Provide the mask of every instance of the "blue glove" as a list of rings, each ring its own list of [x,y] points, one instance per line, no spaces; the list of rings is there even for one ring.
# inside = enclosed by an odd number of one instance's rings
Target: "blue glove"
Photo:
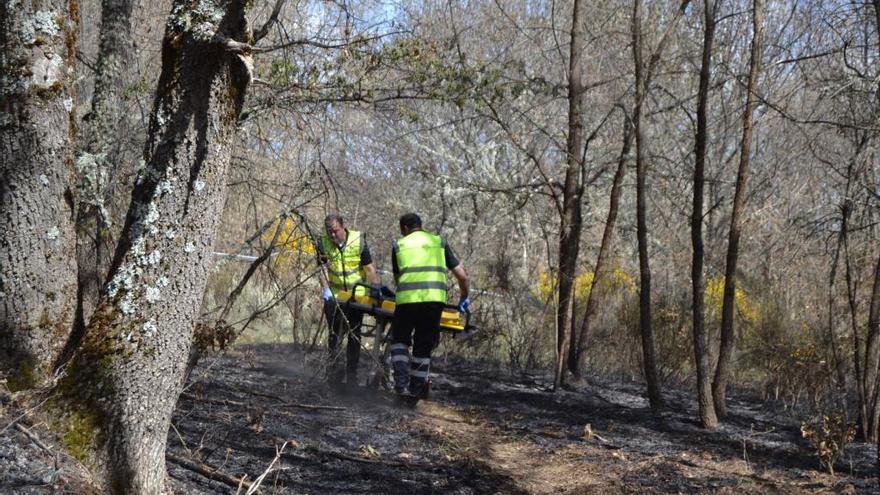
[[[465,297],[459,301],[458,308],[459,312],[463,313],[467,312],[468,309],[470,305],[470,301],[468,297]]]
[[[327,302],[333,299],[333,295],[331,290],[330,289],[325,287],[322,291],[322,299],[326,302]]]

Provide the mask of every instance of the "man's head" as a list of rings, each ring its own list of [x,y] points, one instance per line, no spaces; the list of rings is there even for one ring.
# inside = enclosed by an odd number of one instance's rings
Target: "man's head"
[[[346,235],[343,218],[338,214],[330,214],[325,217],[324,224],[325,231],[332,242],[338,245],[344,244],[346,240]]]
[[[401,216],[399,220],[400,230],[402,235],[407,235],[411,232],[422,228],[422,223],[421,219],[417,214],[413,213],[408,213]]]

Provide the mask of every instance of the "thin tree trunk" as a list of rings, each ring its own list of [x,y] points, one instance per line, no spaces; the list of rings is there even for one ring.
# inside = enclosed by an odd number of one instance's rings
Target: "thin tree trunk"
[[[0,2],[0,110],[0,366],[9,373],[9,387],[16,389],[27,388],[46,381],[73,327],[75,304],[68,295],[76,292],[76,268],[72,253],[75,249],[73,192],[70,188],[74,178],[72,143],[74,104],[74,62],[77,25],[75,2],[24,0],[16,3]],[[29,31],[20,26],[32,26]]]
[[[582,60],[585,49],[585,6],[583,0],[574,0],[572,20],[569,73],[567,161],[563,190],[563,206],[561,223],[558,268],[559,292],[559,302],[557,310],[557,362],[553,388],[557,388],[564,383],[564,374],[568,366],[568,359],[572,313],[572,295],[582,226],[581,198],[583,187],[581,183],[582,158],[585,140],[584,136],[583,111],[585,88],[583,82]]]
[[[601,288],[600,282],[604,281],[608,259],[611,256],[615,226],[619,207],[619,201],[633,139],[632,124],[628,115],[624,115],[624,128],[623,143],[611,189],[609,201],[609,209],[594,271],[594,276],[587,299],[577,342],[577,350],[574,361],[573,372],[579,376],[584,371],[586,352],[586,343],[591,327],[603,298],[604,294],[600,294]]]
[[[646,186],[647,172],[647,161],[638,158],[638,144],[637,146],[636,169],[636,197],[637,239],[639,258],[639,271],[640,275],[639,292],[639,311],[640,331],[643,337],[643,353],[645,349],[644,342],[644,335],[653,336],[653,328],[651,310],[651,282],[650,261],[648,249],[647,204]],[[636,98],[637,106],[641,104],[649,87],[650,77],[660,58],[661,51],[669,37],[677,20],[684,12],[690,0],[682,0],[677,16],[668,28],[651,58],[645,76],[646,83],[642,89],[637,83],[637,91],[641,93]],[[641,26],[640,18],[641,2],[634,6],[634,23],[636,19],[636,8],[638,8],[638,25]],[[646,381],[655,381],[647,376],[652,363],[645,361]],[[658,380],[656,397],[662,400]],[[641,126],[636,129],[637,142]],[[657,402],[653,402],[651,407],[656,407]],[[652,394],[649,389],[649,401]],[[634,126],[636,112],[634,110]],[[656,378],[656,371],[652,372]]]
[[[651,309],[651,277],[648,248],[648,235],[646,215],[647,206],[646,187],[647,164],[646,160],[636,160],[636,205],[637,227],[637,239],[639,258],[640,283],[639,288],[639,313],[640,331],[642,335],[653,332]]]
[[[719,418],[723,418],[727,415],[726,402],[726,390],[730,372],[730,364],[735,345],[735,324],[734,319],[737,263],[741,233],[741,219],[746,197],[746,189],[749,171],[753,129],[753,113],[758,101],[755,97],[761,65],[764,0],[753,0],[753,35],[746,104],[743,116],[743,128],[740,150],[740,156],[729,234],[724,287],[722,299],[722,313],[718,361],[712,388],[715,411]]]
[[[671,34],[691,1],[683,0],[652,54],[646,68],[644,63],[641,14],[642,10],[642,0],[634,0],[632,23],[633,54],[635,81],[635,103],[633,111],[633,121],[636,150],[637,188],[637,218],[641,282],[640,299],[640,334],[642,339],[643,363],[649,401],[652,409],[656,411],[663,407],[661,388],[656,361],[656,347],[651,313],[650,272],[647,248],[647,236],[645,186],[647,167],[646,153],[647,141],[642,123],[642,115],[644,103],[650,88],[652,77]]]
[[[880,48],[880,0],[872,0],[875,13],[875,31],[877,35],[878,48]],[[878,80],[877,87],[875,94],[875,116],[880,114],[880,80]],[[880,435],[875,435],[875,441],[877,444],[877,455],[878,479],[880,479]],[[877,427],[880,427],[877,423],[880,423],[880,419],[876,415],[878,408],[878,395],[875,391],[874,407],[875,413],[875,434]],[[875,326],[871,327],[876,333],[880,331],[876,326],[879,322],[874,319]],[[872,307],[877,298],[872,297]],[[880,388],[880,384],[875,384],[875,389]],[[877,283],[875,273],[875,289]],[[878,268],[880,268],[880,261],[878,261]],[[877,295],[875,291],[875,296]]]
[[[712,398],[711,377],[712,365],[708,334],[704,321],[704,282],[703,263],[704,251],[702,233],[706,152],[707,144],[707,112],[711,71],[711,58],[715,27],[715,0],[705,0],[705,24],[698,97],[697,122],[695,145],[695,162],[693,186],[693,210],[691,220],[691,232],[693,251],[692,267],[693,321],[693,329],[695,364],[697,379],[697,394],[701,426],[707,429],[715,429],[718,425]]]
[[[839,264],[840,256],[843,246],[845,231],[841,228],[832,260],[832,264],[829,272],[828,291],[828,338],[831,346],[833,359],[834,361],[833,366],[840,391],[843,397],[843,406],[846,407],[846,399],[848,392],[846,385],[846,378],[843,364],[844,360],[842,354],[835,330],[836,326],[835,299],[837,272]],[[842,210],[843,215],[847,214],[848,203],[844,203]],[[847,191],[849,188],[849,181],[847,185]]]
[[[165,446],[172,412],[182,387],[187,357],[209,270],[213,243],[225,199],[226,179],[235,127],[250,77],[251,62],[244,44],[250,35],[245,18],[246,2],[217,1],[211,4],[176,1],[168,21],[163,46],[163,63],[145,154],[147,166],[138,179],[119,244],[111,266],[110,278],[62,388],[71,399],[67,414],[78,425],[97,429],[86,436],[97,437],[96,459],[106,467],[111,489],[117,493],[158,494],[165,490]],[[204,16],[204,8],[213,8],[213,15]]]
[[[878,442],[878,418],[880,418],[880,408],[878,408],[878,366],[880,366],[880,258],[879,256],[875,268],[869,311],[869,317],[863,368],[864,378],[864,393],[863,420],[865,427],[865,436],[867,441]]]

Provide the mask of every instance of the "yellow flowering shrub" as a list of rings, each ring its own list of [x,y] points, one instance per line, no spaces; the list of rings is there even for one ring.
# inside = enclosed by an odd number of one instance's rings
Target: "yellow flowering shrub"
[[[271,242],[277,232],[276,248],[278,253],[275,263],[282,265],[288,265],[299,264],[315,255],[316,251],[315,247],[308,234],[303,232],[292,218],[285,218],[283,222],[277,220],[274,225],[266,230],[260,238],[267,243]]]
[[[619,268],[616,268],[606,274],[602,282],[603,289],[608,292],[624,291],[628,294],[635,293],[636,287],[634,278]],[[542,301],[548,301],[551,297],[556,298],[557,278],[546,271],[542,271],[538,277],[538,282],[532,288],[533,295]],[[574,297],[578,304],[585,302],[590,293],[594,278],[594,272],[589,271],[582,273],[575,278],[574,285]]]
[[[714,315],[719,319],[722,311],[724,284],[724,277],[710,277],[707,281],[705,289],[704,302],[706,311],[708,315]],[[746,295],[742,289],[737,286],[734,296],[734,305],[740,320],[746,323],[752,324],[758,321],[759,317],[759,309]]]

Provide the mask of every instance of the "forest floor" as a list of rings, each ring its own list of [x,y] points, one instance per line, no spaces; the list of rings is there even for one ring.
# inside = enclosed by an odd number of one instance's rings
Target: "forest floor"
[[[435,359],[432,370],[434,385],[430,399],[408,408],[382,392],[359,390],[343,394],[329,391],[318,373],[324,353],[291,349],[289,345],[238,346],[223,354],[205,359],[197,366],[175,412],[168,442],[169,487],[177,494],[247,493],[249,483],[259,483],[259,494],[508,494],[849,493],[880,493],[877,483],[874,446],[851,443],[832,475],[822,470],[808,442],[801,438],[798,421],[762,402],[733,397],[729,419],[716,432],[705,432],[696,424],[696,405],[688,390],[665,390],[668,409],[659,416],[650,413],[641,385],[594,379],[576,389],[551,393],[549,375],[517,375],[451,359]],[[57,450],[39,425],[22,422],[0,432],[0,493],[79,493],[83,488],[83,468]],[[0,407],[0,429],[17,417],[11,408]]]

